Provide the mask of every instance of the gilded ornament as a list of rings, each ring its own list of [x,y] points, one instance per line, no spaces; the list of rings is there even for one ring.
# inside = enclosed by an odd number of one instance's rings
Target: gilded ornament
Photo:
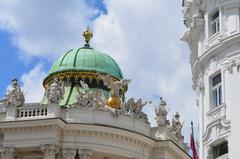
[[[82,36],[83,35],[84,36],[86,44],[89,44],[90,40],[93,36],[92,32],[88,29],[90,28],[87,28],[87,30],[83,32]]]
[[[109,107],[117,109],[120,109],[121,103],[120,97],[115,97],[117,96],[113,97],[110,96],[108,99],[107,103]]]

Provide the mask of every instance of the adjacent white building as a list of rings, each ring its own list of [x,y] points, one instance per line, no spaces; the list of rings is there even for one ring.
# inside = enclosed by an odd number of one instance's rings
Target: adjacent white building
[[[190,58],[190,62],[192,70],[193,80],[193,88],[198,96],[197,105],[199,108],[199,124],[200,148],[199,153],[200,159],[239,159],[239,154],[237,146],[240,140],[239,136],[240,132],[239,116],[240,96],[240,0],[184,0],[182,1],[184,23],[187,28],[181,39],[187,42],[191,51]]]

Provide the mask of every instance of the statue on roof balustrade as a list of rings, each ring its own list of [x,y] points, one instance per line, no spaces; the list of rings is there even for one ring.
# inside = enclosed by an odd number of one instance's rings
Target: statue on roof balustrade
[[[135,103],[134,98],[130,98],[125,104],[124,108],[123,106],[123,111],[127,114],[131,116],[139,119],[143,119],[145,121],[149,120],[147,119],[147,115],[143,112],[142,113],[142,109],[146,104],[150,104],[153,102],[149,101],[142,102],[142,101],[141,97],[140,99],[138,99]]]
[[[24,104],[25,100],[24,94],[22,90],[21,89],[18,84],[18,80],[17,79],[13,79],[15,80],[12,80],[12,85],[10,89],[8,89],[8,92],[4,99],[1,100],[1,104],[2,102],[4,106],[12,105],[15,106],[19,106]]]
[[[46,90],[46,94],[48,101],[48,103],[53,104],[59,104],[60,100],[62,100],[64,96],[65,90],[64,86],[64,82],[61,83],[61,85],[57,77],[56,76],[53,80],[53,83],[49,85],[49,86]]]
[[[182,139],[183,137],[181,133],[182,133],[183,122],[182,124],[180,121],[180,116],[178,112],[177,112],[173,118],[172,121],[172,127],[171,127],[173,132],[178,138]]]
[[[166,102],[162,99],[164,98],[160,97],[160,103],[158,107],[154,109],[156,110],[155,111],[156,117],[155,118],[158,124],[158,126],[161,126],[166,125],[168,111],[166,107]]]

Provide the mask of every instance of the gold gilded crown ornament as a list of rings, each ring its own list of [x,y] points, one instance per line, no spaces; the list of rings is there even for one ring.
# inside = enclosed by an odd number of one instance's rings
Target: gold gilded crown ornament
[[[88,29],[81,34],[83,35],[85,39],[86,45],[89,45],[90,40],[93,36],[92,32],[89,30],[89,27],[86,28]]]

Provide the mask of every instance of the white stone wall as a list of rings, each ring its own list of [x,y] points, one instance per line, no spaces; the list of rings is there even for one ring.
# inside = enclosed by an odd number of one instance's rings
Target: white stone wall
[[[199,8],[195,7],[191,7],[189,12],[191,19],[187,23],[187,30],[183,35],[182,40],[186,41],[189,45],[191,52],[190,60],[193,74],[193,86],[198,96],[199,116],[199,124],[200,132],[199,130],[200,142],[200,159],[212,159],[212,147],[226,139],[229,143],[229,158],[233,159],[238,158],[236,146],[239,141],[239,136],[240,132],[239,125],[239,120],[240,87],[240,38],[240,0],[202,0],[204,1],[191,1],[192,6],[199,6]],[[212,100],[212,85],[211,80],[216,74],[221,73],[222,81],[222,104],[216,108],[213,107]],[[212,35],[211,30],[211,17],[217,10],[219,13],[220,31]],[[201,10],[201,16],[197,16],[198,10]],[[190,2],[189,0],[185,0],[185,3]],[[182,7],[186,9],[186,5]],[[198,2],[201,4],[196,4]]]

